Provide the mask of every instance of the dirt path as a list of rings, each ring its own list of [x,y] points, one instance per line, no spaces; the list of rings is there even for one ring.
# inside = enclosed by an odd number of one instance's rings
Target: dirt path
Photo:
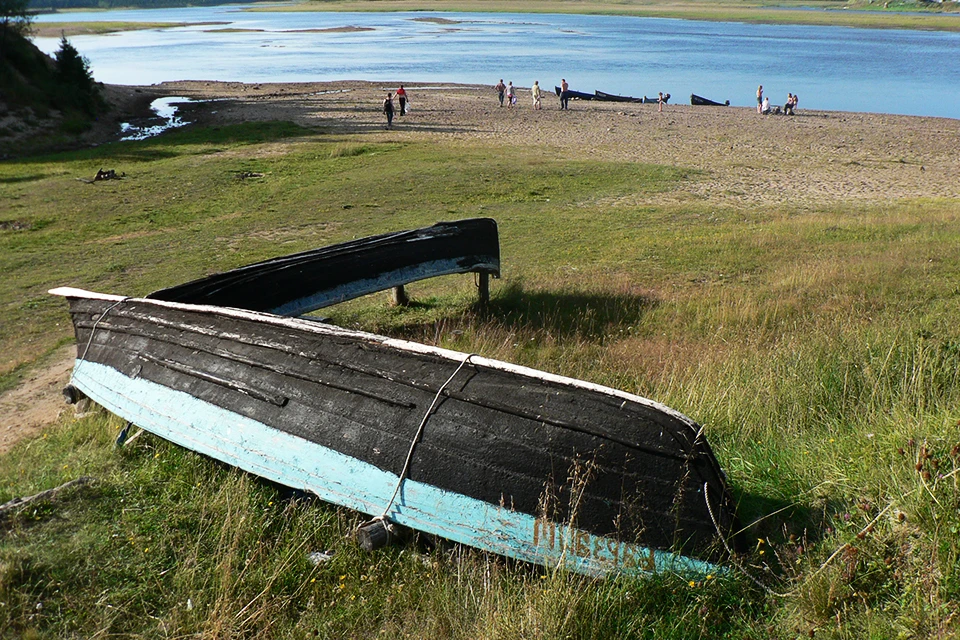
[[[69,380],[76,354],[75,345],[67,345],[56,352],[46,364],[31,372],[19,386],[5,393],[0,396],[0,454],[5,453],[21,439],[37,436],[43,428],[54,423],[69,406],[65,404],[62,394],[62,390]]]

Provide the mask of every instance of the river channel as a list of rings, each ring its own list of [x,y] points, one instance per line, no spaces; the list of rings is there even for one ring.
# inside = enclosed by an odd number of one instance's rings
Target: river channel
[[[755,105],[756,86],[762,83],[773,104],[783,104],[789,91],[800,95],[800,108],[875,112],[960,118],[960,33],[786,25],[762,25],[649,18],[555,14],[502,14],[420,12],[348,13],[249,10],[239,6],[63,13],[37,16],[36,22],[122,21],[188,23],[192,25],[69,38],[72,44],[89,60],[95,79],[106,83],[140,85],[179,80],[206,80],[263,82],[359,80],[382,81],[385,86],[453,82],[494,85],[500,78],[526,88],[536,80],[549,90],[566,77],[572,89],[638,96],[672,93],[672,102],[688,103],[691,93],[741,106]],[[50,54],[58,48],[57,38],[36,38],[37,46]]]

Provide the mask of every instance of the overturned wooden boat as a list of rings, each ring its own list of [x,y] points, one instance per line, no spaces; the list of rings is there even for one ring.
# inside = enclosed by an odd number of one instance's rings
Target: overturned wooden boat
[[[697,423],[663,405],[626,392],[486,358],[261,311],[147,297],[129,298],[61,287],[50,292],[67,298],[79,348],[69,392],[85,395],[117,415],[161,437],[244,470],[375,517],[387,526],[394,523],[513,558],[597,575],[611,572],[710,571],[739,538],[734,506],[723,473]]]
[[[691,105],[696,106],[729,106],[730,103],[728,99],[722,103],[718,102],[699,96],[695,94],[691,94],[690,101],[691,99]]]

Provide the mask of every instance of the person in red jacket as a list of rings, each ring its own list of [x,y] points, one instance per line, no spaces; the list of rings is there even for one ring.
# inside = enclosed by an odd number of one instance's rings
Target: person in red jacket
[[[406,112],[407,95],[405,90],[402,84],[401,84],[396,92],[396,96],[398,100],[399,104],[399,115],[404,116]]]

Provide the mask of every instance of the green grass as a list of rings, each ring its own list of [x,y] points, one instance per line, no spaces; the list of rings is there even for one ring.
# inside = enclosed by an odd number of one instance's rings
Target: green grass
[[[0,548],[0,632],[7,637],[166,637],[723,638],[860,638],[941,637],[955,635],[960,586],[960,337],[960,205],[954,201],[911,201],[874,205],[841,203],[816,209],[621,204],[640,191],[652,203],[700,174],[680,168],[569,159],[551,153],[439,142],[371,141],[275,123],[202,130],[185,128],[152,140],[0,164],[0,382],[7,387],[72,334],[64,302],[45,291],[62,284],[133,296],[264,258],[358,237],[480,214],[498,219],[504,278],[493,283],[490,310],[478,312],[471,278],[452,276],[409,286],[415,304],[394,309],[378,294],[324,312],[335,322],[533,366],[609,385],[665,402],[702,423],[735,491],[753,551],[740,560],[747,572],[699,578],[593,579],[518,565],[467,549],[419,541],[364,556],[349,537],[360,515],[308,500],[147,435],[120,449],[111,444],[121,423],[108,416],[67,417],[0,459],[0,501],[34,493],[85,474],[99,480],[6,518]],[[101,167],[126,174],[123,180],[84,184]],[[331,560],[313,565],[308,553],[332,549]]]

